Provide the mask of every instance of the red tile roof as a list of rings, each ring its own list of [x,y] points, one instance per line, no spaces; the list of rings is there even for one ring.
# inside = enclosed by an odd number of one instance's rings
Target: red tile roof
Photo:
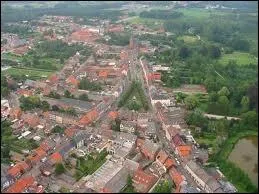
[[[160,161],[162,165],[163,163],[164,165],[164,163],[168,157],[168,156],[166,152],[162,150],[160,150],[156,157],[156,159]]]
[[[76,128],[72,127],[73,128],[67,128],[64,132],[66,136],[70,137],[70,138],[74,136],[74,135],[78,130]]]
[[[70,83],[76,86],[79,84],[79,81],[72,75],[68,77],[66,81],[68,83]]]
[[[139,169],[134,173],[133,178],[133,182],[138,186],[140,186],[139,192],[143,192],[144,193],[148,192],[150,188],[154,185],[157,179],[158,178],[153,175],[145,173],[143,170]]]
[[[50,157],[50,159],[54,164],[59,163],[62,161],[62,157],[60,153],[58,152],[53,153]]]
[[[168,157],[166,161],[165,161],[164,165],[166,168],[167,169],[171,168],[174,164],[175,166],[175,161],[173,159],[169,158]]]
[[[33,177],[31,176],[27,177],[24,177],[20,179],[17,181],[7,189],[7,193],[21,193],[27,188],[31,186],[34,182],[35,181]]]
[[[99,115],[97,111],[95,109],[87,113],[80,119],[79,124],[87,125],[93,122],[98,116]]]
[[[107,78],[108,74],[108,72],[106,71],[100,71],[98,75],[98,76],[103,78]]]
[[[40,144],[40,148],[47,152],[47,150],[48,152],[51,148],[46,141],[44,141]]]
[[[24,115],[24,123],[29,125],[31,127],[36,127],[40,122],[40,120],[38,116],[34,114],[28,114]]]
[[[12,175],[10,176],[16,177],[21,174],[21,170],[19,165],[16,165],[12,167],[7,171],[7,174]]]
[[[13,119],[17,119],[21,117],[22,113],[22,112],[21,108],[17,107],[19,108],[11,108],[10,111],[10,117],[15,118]]]
[[[192,146],[190,145],[184,145],[180,146],[177,146],[176,148],[178,151],[181,157],[188,157],[190,155],[192,148]]]
[[[137,147],[142,147],[143,143],[144,145],[145,140],[138,138],[137,137],[136,143]]]
[[[23,89],[19,89],[18,91],[17,89],[17,94],[27,96],[32,96],[33,95],[33,91],[31,90]]]
[[[58,82],[58,78],[56,74],[51,75],[48,79],[50,82],[50,83],[54,83],[53,84]]]
[[[184,180],[183,176],[173,167],[169,170],[169,174],[176,186],[179,186]]]
[[[110,111],[108,115],[109,117],[110,118],[114,120],[118,117],[119,113],[116,111]]]

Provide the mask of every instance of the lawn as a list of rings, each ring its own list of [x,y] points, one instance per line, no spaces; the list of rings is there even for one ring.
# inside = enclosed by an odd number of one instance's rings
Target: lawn
[[[36,80],[48,77],[51,73],[52,75],[52,71],[51,71],[44,69],[45,70],[30,68],[17,68],[13,67],[6,70],[7,71],[2,71],[3,74],[8,74],[15,77],[15,76],[28,75],[28,79]]]
[[[179,40],[182,40],[186,43],[193,43],[197,41],[199,39],[195,36],[191,36],[186,35],[178,37]]]
[[[242,52],[236,52],[236,51],[231,54],[224,54],[219,60],[219,62],[223,64],[223,65],[227,65],[230,59],[231,60],[236,60],[237,64],[240,65],[247,65],[251,63],[254,64],[256,64],[258,61],[254,56],[248,53]]]
[[[18,62],[20,62],[22,58],[19,56],[12,53],[3,53],[1,57],[2,57],[2,59],[12,60]]]

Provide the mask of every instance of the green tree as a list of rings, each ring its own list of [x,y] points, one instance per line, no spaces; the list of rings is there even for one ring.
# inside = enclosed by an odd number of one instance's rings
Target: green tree
[[[244,112],[248,111],[250,102],[248,97],[247,96],[243,96],[241,101],[242,111],[243,112]]]
[[[187,107],[187,109],[192,110],[198,106],[199,102],[197,97],[193,95],[191,95],[187,96],[184,100],[185,104]]]
[[[153,193],[171,193],[172,191],[172,184],[167,180],[165,180],[161,183],[160,183],[154,188]]]
[[[222,87],[220,91],[218,91],[218,95],[221,96],[227,96],[228,97],[230,93],[227,87],[223,86],[225,87]]]
[[[241,117],[242,121],[241,119],[241,123],[245,126],[252,128],[258,129],[258,116],[256,112],[254,111],[249,111],[247,112],[242,114]]]
[[[229,104],[229,100],[228,100],[227,96],[221,96],[218,98],[218,102],[223,105],[228,105]]]
[[[79,99],[85,101],[89,101],[88,95],[87,94],[83,94],[79,96]]]
[[[221,56],[221,52],[219,47],[215,46],[211,46],[209,49],[209,53],[212,58],[219,58]]]
[[[58,125],[57,125],[51,130],[55,133],[59,133],[62,134],[64,133],[64,128]]]
[[[58,175],[60,175],[65,172],[65,168],[63,164],[62,163],[58,163],[57,165],[56,163],[55,169],[55,173]]]
[[[42,107],[43,111],[48,111],[50,108],[50,106],[48,102],[46,101],[42,101]]]
[[[71,93],[67,90],[65,90],[64,95],[66,98],[71,98]]]

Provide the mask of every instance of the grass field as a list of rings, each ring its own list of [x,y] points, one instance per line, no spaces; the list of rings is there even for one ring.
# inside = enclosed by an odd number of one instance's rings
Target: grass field
[[[186,35],[178,37],[179,40],[182,40],[186,43],[193,43],[199,40],[198,39],[196,36],[191,36]]]
[[[22,58],[19,56],[12,53],[4,53],[1,55],[2,59],[13,60],[19,62],[20,62]]]
[[[164,20],[155,19],[143,18],[137,17],[135,17],[127,21],[132,24],[142,24],[146,25],[152,29],[152,28],[156,28],[161,26],[163,24]]]
[[[48,77],[51,73],[52,75],[52,71],[44,70],[29,68],[18,68],[12,67],[12,68],[5,70],[7,71],[2,71],[3,74],[8,74],[12,76],[28,75],[28,79],[31,79],[36,80],[41,79],[45,77]]]
[[[231,60],[236,60],[237,64],[240,65],[246,65],[251,64],[249,63],[256,64],[258,62],[256,58],[252,55],[248,53],[240,52],[236,52],[236,51],[231,54],[225,54],[220,58],[219,62],[225,65],[227,65],[230,59]]]

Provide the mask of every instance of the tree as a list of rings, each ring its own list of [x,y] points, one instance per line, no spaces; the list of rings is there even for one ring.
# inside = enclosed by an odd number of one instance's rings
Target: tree
[[[59,107],[57,105],[53,105],[52,107],[52,111],[59,111]]]
[[[184,59],[190,56],[191,52],[186,46],[184,46],[180,48],[179,52],[179,56]]]
[[[248,111],[249,107],[249,102],[250,104],[249,98],[247,96],[243,96],[241,101],[242,111],[243,112],[244,112]]]
[[[242,114],[241,117],[242,120],[241,121],[243,125],[249,127],[257,129],[258,127],[258,116],[256,112],[254,111],[249,111],[247,112]]]
[[[160,183],[154,188],[153,193],[171,193],[172,188],[172,184],[168,182],[170,181],[167,180],[165,180],[161,183]]]
[[[213,46],[210,47],[209,52],[210,56],[213,58],[219,58],[221,56],[221,52],[219,47],[213,45]]]
[[[71,98],[71,93],[67,90],[65,90],[64,95],[66,98]]]
[[[62,163],[57,163],[59,164],[56,164],[55,168],[55,172],[58,176],[59,175],[65,172],[65,168],[63,164]]]
[[[43,111],[46,111],[50,109],[50,106],[48,102],[46,101],[42,101],[42,107]]]
[[[64,128],[58,125],[57,125],[51,130],[55,133],[59,133],[62,134],[64,133]]]
[[[184,101],[186,106],[187,106],[187,109],[192,110],[198,106],[199,102],[196,96],[192,95],[191,95],[187,97],[186,97]]]
[[[221,96],[227,96],[228,97],[230,93],[227,87],[222,87],[222,88],[219,92],[218,90],[218,95]]]
[[[225,96],[221,96],[218,98],[218,102],[223,105],[228,105],[229,103],[229,101],[227,97]]]
[[[79,99],[85,101],[89,101],[88,95],[87,94],[83,94],[79,96]]]

